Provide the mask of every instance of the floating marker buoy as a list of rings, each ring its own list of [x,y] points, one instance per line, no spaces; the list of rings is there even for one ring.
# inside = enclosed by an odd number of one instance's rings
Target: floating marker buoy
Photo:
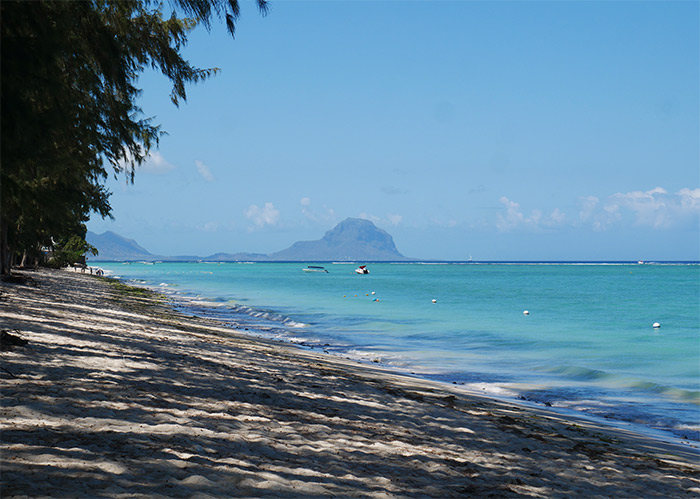
[[[377,294],[373,291],[370,293],[373,295]]]
[[[653,324],[653,328],[657,329],[660,328],[660,323],[656,322]]]
[[[432,303],[437,303],[437,300],[436,299],[432,299]]]
[[[523,313],[523,315],[529,315],[529,311],[528,310],[524,310]]]

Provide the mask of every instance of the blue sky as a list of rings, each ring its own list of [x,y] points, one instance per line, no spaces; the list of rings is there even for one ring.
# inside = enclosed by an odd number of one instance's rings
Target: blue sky
[[[170,85],[164,77],[149,73],[141,77],[143,111],[168,133],[129,186],[123,178],[109,180],[114,221],[93,217],[87,228],[98,233],[109,229],[134,239],[153,253],[170,255],[244,251],[268,253],[284,249],[296,241],[317,239],[345,217],[368,218],[391,234],[403,255],[425,259],[478,260],[697,260],[700,256],[700,43],[698,2],[570,1],[555,2],[397,1],[271,1],[269,15],[261,17],[252,1],[244,1],[235,40],[231,40],[222,24],[193,32],[185,55],[196,66],[221,68],[220,75],[188,89],[188,101],[177,108],[169,101]]]

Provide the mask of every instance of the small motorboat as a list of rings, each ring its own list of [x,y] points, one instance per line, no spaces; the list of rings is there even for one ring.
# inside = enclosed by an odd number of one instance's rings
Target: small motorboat
[[[302,270],[305,272],[315,272],[328,273],[328,270],[321,266],[309,266],[305,268]]]
[[[361,265],[363,266],[359,266],[356,270],[355,268],[355,273],[360,274],[368,274],[370,273],[366,266],[365,265]]]

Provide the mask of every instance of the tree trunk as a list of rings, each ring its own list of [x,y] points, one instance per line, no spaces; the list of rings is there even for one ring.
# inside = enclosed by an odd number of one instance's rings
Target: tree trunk
[[[0,218],[0,275],[5,275],[9,274],[10,270],[10,255],[8,237],[8,225],[5,220]]]

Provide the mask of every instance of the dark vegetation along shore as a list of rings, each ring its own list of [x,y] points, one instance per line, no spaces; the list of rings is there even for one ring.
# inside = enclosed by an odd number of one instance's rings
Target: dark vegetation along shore
[[[584,421],[452,391],[451,387],[391,374],[380,369],[242,335],[213,321],[182,316],[169,308],[162,296],[89,275],[45,270],[25,273],[25,283],[3,283],[0,297],[1,329],[28,343],[7,345],[0,354],[2,497],[535,497],[696,497],[700,492],[698,453]]]
[[[169,4],[141,0],[109,2],[32,0],[0,2],[1,74],[0,97],[0,145],[2,160],[0,172],[0,274],[7,275],[13,266],[33,265],[46,261],[56,266],[74,263],[95,249],[85,239],[91,213],[111,217],[110,192],[104,185],[109,174],[122,175],[128,181],[133,181],[136,168],[146,160],[164,132],[139,106],[139,77],[148,68],[161,73],[173,86],[169,96],[175,105],[187,101],[186,85],[204,81],[219,72],[219,68],[199,68],[184,58],[184,47],[192,30],[198,25],[210,29],[213,23],[223,22],[233,38],[240,10],[239,0],[174,0]],[[267,11],[267,0],[256,0],[257,8],[263,16]]]

